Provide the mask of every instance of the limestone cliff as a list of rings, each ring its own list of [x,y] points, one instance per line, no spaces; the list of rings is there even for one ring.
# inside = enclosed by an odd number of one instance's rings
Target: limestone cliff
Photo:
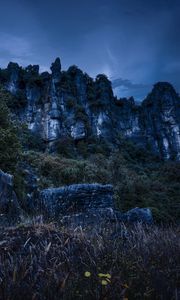
[[[180,159],[180,98],[172,86],[168,83],[162,82],[155,84],[154,88],[141,105],[137,105],[132,97],[128,99],[118,99],[114,97],[110,82],[105,75],[98,75],[94,80],[75,66],[71,66],[67,71],[62,71],[60,59],[58,57],[51,67],[51,74],[47,72],[39,74],[39,66],[29,66],[25,69],[14,63],[9,63],[8,67],[4,70],[0,70],[0,82],[8,90],[19,99],[24,99],[18,107],[14,107],[14,111],[21,121],[27,123],[30,130],[36,134],[40,135],[49,146],[64,137],[70,137],[75,141],[81,140],[94,136],[98,138],[103,138],[114,145],[118,136],[123,136],[139,144],[144,147],[147,147],[164,159]]]

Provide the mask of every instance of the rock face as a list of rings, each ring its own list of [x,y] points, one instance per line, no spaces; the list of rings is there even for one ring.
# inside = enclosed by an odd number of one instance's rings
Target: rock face
[[[13,176],[10,175],[5,173],[0,170],[0,223],[1,223],[5,224],[6,222],[10,223],[19,218],[20,210],[20,209],[15,192],[13,190]]]
[[[123,136],[146,148],[150,149],[164,159],[180,159],[180,97],[169,83],[161,82],[156,84],[152,91],[142,103],[141,105],[136,105],[133,98],[125,99],[116,99],[113,94],[111,83],[105,75],[100,75],[94,80],[75,66],[70,67],[67,71],[62,71],[60,59],[58,57],[51,67],[51,75],[47,71],[39,75],[39,66],[29,66],[23,69],[14,63],[10,63],[7,69],[0,71],[0,82],[13,94],[17,97],[24,97],[26,100],[23,105],[16,113],[21,121],[26,122],[31,131],[41,136],[46,143],[50,147],[56,142],[65,137],[70,137],[76,142],[93,136],[97,138],[102,138],[114,145],[119,135]]]
[[[153,221],[152,213],[150,209],[148,208],[139,208],[137,207],[130,210],[126,213],[123,214],[124,221],[131,222],[129,223],[136,222],[142,222],[147,224],[151,224]]]
[[[127,213],[122,213],[109,207],[110,208],[104,208],[88,209],[85,211],[80,213],[65,215],[61,220],[61,221],[63,225],[67,224],[73,226],[71,227],[81,226],[85,225],[84,226],[96,224],[98,223],[102,225],[103,224],[107,226],[114,223],[118,225],[118,224],[125,223],[133,224],[134,223],[140,223],[149,225],[153,224],[153,218],[151,210],[148,208],[139,208],[137,207],[126,212]]]
[[[132,209],[125,213],[120,212],[115,210],[113,195],[113,185],[89,184],[76,184],[68,186],[59,188],[52,188],[46,189],[41,191],[40,196],[40,210],[46,217],[57,220],[61,220],[62,224],[65,225],[66,224],[74,226],[85,225],[85,226],[99,223],[126,222],[133,223],[138,222],[149,224],[153,223],[153,219],[151,211],[149,208],[136,208]]]
[[[143,103],[142,118],[142,127],[144,131],[147,141],[155,152],[159,152],[163,158],[168,159],[175,158],[180,159],[180,100],[177,94],[174,89],[170,84],[166,83],[159,83],[154,86],[152,92],[148,96]]]
[[[68,224],[74,226],[85,225],[85,226],[99,223],[126,222],[142,222],[150,225],[153,221],[152,214],[149,208],[145,209],[136,208],[131,210],[126,213],[121,213],[114,209],[113,189],[113,185],[89,184],[77,184],[58,188],[51,188],[43,190],[38,194],[36,194],[37,201],[33,203],[33,198],[29,199],[31,204],[30,210],[35,211],[40,211],[42,215],[48,218],[61,221],[63,225]],[[13,177],[10,175],[0,171],[0,225],[11,224],[19,220],[22,213],[22,209],[19,205],[16,195],[13,189]],[[32,182],[31,184],[30,183],[32,189]]]
[[[58,218],[62,215],[66,215],[74,213],[87,212],[88,210],[95,209],[113,208],[114,204],[113,203],[113,188],[111,185],[91,184],[75,184],[77,185],[72,185],[59,188],[51,188],[41,191],[40,196],[41,210],[47,214],[48,216]]]

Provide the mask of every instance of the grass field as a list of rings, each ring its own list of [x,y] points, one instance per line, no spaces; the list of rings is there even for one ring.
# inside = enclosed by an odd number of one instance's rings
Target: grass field
[[[0,300],[12,300],[16,299],[20,300],[63,299],[82,299],[86,300],[101,299],[105,300],[110,299],[115,300],[117,299],[132,300],[136,299],[169,300],[173,299],[178,300],[180,295],[178,289],[178,275],[180,258],[179,253],[179,228],[164,228],[155,226],[147,227],[140,225],[129,227],[123,224],[119,225],[116,224],[105,228],[99,225],[93,228],[88,227],[84,229],[78,226],[76,229],[64,228],[60,228],[54,224],[30,224],[0,230]]]

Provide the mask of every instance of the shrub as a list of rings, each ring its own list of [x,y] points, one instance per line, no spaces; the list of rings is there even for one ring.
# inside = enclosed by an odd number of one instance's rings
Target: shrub
[[[3,171],[8,172],[14,172],[16,168],[17,163],[19,160],[21,152],[21,146],[17,137],[16,132],[13,128],[11,129],[6,129],[0,128],[0,166]]]
[[[57,154],[58,154],[65,157],[70,158],[71,158],[75,157],[76,153],[75,155],[74,140],[70,137],[62,137],[61,140],[60,138],[56,144]]]
[[[10,97],[9,93],[7,93],[2,89],[0,89],[0,167],[3,171],[8,172],[14,172],[21,153],[21,146],[18,138],[17,131],[13,125],[10,118],[10,112],[8,108],[6,103],[10,98]]]

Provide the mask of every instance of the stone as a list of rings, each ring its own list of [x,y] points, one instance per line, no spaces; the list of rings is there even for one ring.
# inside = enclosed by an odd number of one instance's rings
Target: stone
[[[46,214],[51,217],[60,218],[61,215],[66,215],[74,213],[86,212],[90,209],[95,209],[112,208],[114,207],[113,198],[113,189],[112,185],[90,184],[77,184],[58,188],[51,188],[40,191],[40,202],[41,210]]]
[[[6,83],[6,87],[8,91],[9,91],[14,95],[16,94],[18,90],[20,73],[20,68],[18,64],[16,63],[10,62],[8,65],[7,69],[8,73],[8,82]]]
[[[117,220],[116,213],[113,209],[109,207],[110,208],[95,208],[87,209],[86,211],[74,214],[71,214],[63,216],[60,221],[62,225],[67,225],[72,227],[83,226],[90,226],[95,227],[100,224],[106,227],[107,223],[115,223]]]
[[[78,141],[76,140],[80,140],[83,139],[86,135],[86,131],[84,123],[82,121],[78,121],[73,125],[71,127],[71,136],[74,140]]]
[[[4,172],[0,170],[0,224],[11,223],[18,220],[20,215],[20,211],[21,211],[16,195],[13,189],[13,176]]]
[[[152,149],[159,154],[162,158],[166,160],[171,159],[180,159],[180,99],[178,95],[172,86],[172,85],[166,82],[160,82],[155,84],[152,91],[144,101],[142,104],[143,111],[142,112],[141,121],[143,125],[144,134]]]
[[[101,226],[108,226],[119,225],[123,223],[128,223],[132,224],[139,223],[150,225],[153,224],[153,218],[151,210],[148,208],[138,208],[138,207],[130,210],[125,213],[116,210],[112,207],[100,208],[96,207],[98,208],[89,208],[86,210],[82,212],[73,213],[66,215],[62,217],[61,222],[64,225],[73,226],[71,227],[84,226],[97,226],[97,224],[101,224]]]
[[[125,222],[131,222],[129,223],[137,222],[149,224],[151,224],[153,223],[153,219],[151,210],[148,208],[140,208],[136,207],[123,214],[122,217]]]
[[[60,58],[56,58],[55,62],[53,64],[52,62],[51,69],[52,73],[52,77],[57,83],[60,79],[61,75],[61,63]]]

